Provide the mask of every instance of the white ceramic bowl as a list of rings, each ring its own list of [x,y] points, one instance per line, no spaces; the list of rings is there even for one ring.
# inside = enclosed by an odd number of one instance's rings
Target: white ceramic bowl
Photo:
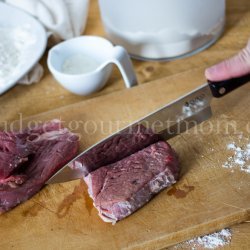
[[[26,41],[30,43],[26,44],[22,52],[23,56],[19,64],[13,70],[12,74],[4,83],[0,84],[0,95],[15,85],[25,74],[29,72],[40,59],[44,53],[47,43],[47,36],[46,32],[44,28],[39,21],[30,15],[25,12],[6,4],[0,2],[0,28],[14,29],[29,34],[29,37],[32,37],[32,41]]]

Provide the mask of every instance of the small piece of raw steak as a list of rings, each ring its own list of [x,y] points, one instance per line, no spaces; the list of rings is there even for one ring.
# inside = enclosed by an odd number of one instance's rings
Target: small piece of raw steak
[[[109,139],[101,143],[97,146],[90,150],[81,157],[74,161],[71,165],[71,167],[76,169],[78,168],[82,169],[86,177],[86,175],[102,166],[108,165],[124,158],[160,140],[160,137],[151,130],[146,128],[142,125],[138,125],[133,127],[129,130],[125,130]]]
[[[180,170],[177,157],[170,145],[163,141],[159,141],[138,152],[110,165],[104,166],[92,172],[84,178],[88,186],[88,191],[101,218],[105,221],[114,223],[126,217],[148,202],[151,198],[165,188],[175,183],[179,177]]]
[[[22,132],[17,133],[17,132],[12,133],[0,132],[0,213],[7,211],[30,198],[41,189],[49,178],[69,161],[76,156],[78,149],[78,137],[65,128],[62,128],[62,123],[58,120],[54,120],[31,129],[26,129]]]

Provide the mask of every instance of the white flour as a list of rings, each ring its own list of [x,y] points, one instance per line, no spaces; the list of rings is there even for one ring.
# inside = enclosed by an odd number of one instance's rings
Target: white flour
[[[230,143],[227,145],[227,149],[233,152],[233,156],[230,156],[226,162],[223,165],[224,168],[228,168],[232,169],[233,172],[235,167],[247,173],[250,173],[250,143],[246,144],[244,147],[240,147],[233,142],[234,143]]]
[[[14,78],[16,74],[20,71],[20,69],[25,62],[29,57],[27,51],[28,47],[36,42],[34,38],[29,31],[29,26],[24,27],[11,28],[9,27],[0,27],[0,87],[6,84]]]
[[[181,243],[174,247],[176,249],[190,249],[194,250],[203,249],[214,249],[227,245],[231,242],[232,234],[230,229],[224,229],[216,233],[211,234],[195,238],[191,240]]]
[[[100,64],[99,62],[98,62],[93,58],[87,55],[81,54],[76,54],[66,58],[62,66],[62,72],[68,74],[83,74],[91,72],[97,69]]]

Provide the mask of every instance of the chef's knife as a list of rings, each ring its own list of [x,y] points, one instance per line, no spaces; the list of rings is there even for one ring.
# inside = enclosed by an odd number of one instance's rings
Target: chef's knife
[[[210,106],[211,100],[214,97],[219,98],[224,96],[237,88],[250,81],[250,74],[245,76],[241,77],[219,82],[213,82],[209,81],[205,84],[184,96],[183,96],[167,105],[128,126],[120,131],[97,143],[80,154],[60,170],[46,182],[48,184],[59,183],[82,178],[85,174],[82,169],[76,167],[72,168],[74,162],[81,157],[81,159],[89,152],[113,139],[116,136],[124,131],[128,131],[135,126],[142,125],[147,128],[151,128],[154,132],[160,134],[161,138],[167,140],[175,136],[208,119],[212,116],[212,111]]]

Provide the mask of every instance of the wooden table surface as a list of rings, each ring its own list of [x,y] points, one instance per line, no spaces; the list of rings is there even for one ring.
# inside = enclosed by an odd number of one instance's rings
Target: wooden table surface
[[[203,52],[189,58],[170,62],[145,62],[133,61],[140,84],[143,84],[153,80],[173,75],[196,68],[204,69],[208,66],[220,61],[236,53],[245,46],[247,40],[250,36],[250,0],[227,0],[227,19],[226,28],[223,36],[215,45]],[[5,123],[20,118],[20,116],[25,117],[43,112],[74,103],[92,98],[112,92],[120,90],[125,88],[119,72],[115,69],[106,87],[96,94],[86,97],[79,97],[68,92],[58,85],[49,73],[46,64],[47,54],[40,60],[45,69],[45,75],[39,83],[28,86],[24,86],[18,85],[5,94],[0,97],[0,123]],[[231,245],[224,249],[250,249],[250,223],[246,223],[232,227],[233,235]],[[105,36],[100,17],[97,0],[91,0],[90,11],[86,30],[84,34]]]

